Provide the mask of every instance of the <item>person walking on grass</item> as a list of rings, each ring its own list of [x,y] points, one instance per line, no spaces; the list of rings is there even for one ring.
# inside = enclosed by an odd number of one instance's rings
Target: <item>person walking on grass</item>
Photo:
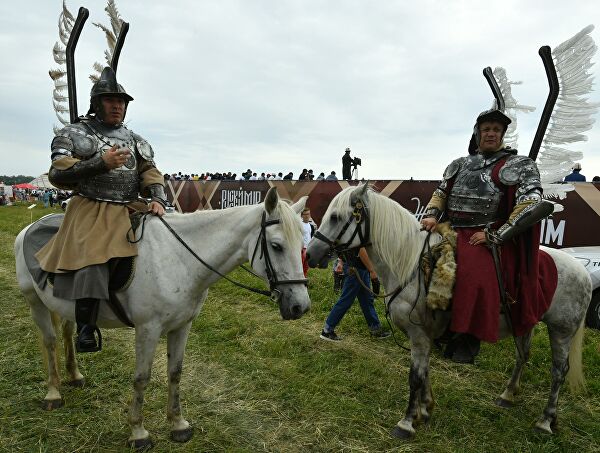
[[[375,309],[373,292],[368,289],[373,281],[374,293],[380,292],[377,287],[379,282],[365,248],[360,248],[356,256],[351,256],[349,262],[343,262],[341,257],[338,262],[338,266],[343,267],[345,277],[340,297],[331,310],[325,322],[320,338],[329,341],[339,341],[343,339],[335,333],[335,329],[351,306],[356,298],[358,298],[361,309],[373,338],[386,338],[392,334],[388,331],[384,331]]]

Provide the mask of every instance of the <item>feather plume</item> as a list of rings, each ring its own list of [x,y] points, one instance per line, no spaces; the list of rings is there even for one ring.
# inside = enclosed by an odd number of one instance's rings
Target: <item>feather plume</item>
[[[62,69],[51,69],[50,71],[49,69],[49,74],[52,80],[56,80],[66,75],[66,71]]]
[[[58,22],[59,40],[55,44],[52,51],[54,60],[60,67],[54,69],[50,69],[48,73],[54,84],[52,97],[53,107],[57,118],[63,126],[69,123],[70,118],[69,115],[68,98],[64,93],[67,89],[68,85],[68,81],[66,77],[66,47],[75,22],[75,18],[66,5],[66,0],[63,0],[62,10],[59,16]],[[59,129],[55,124],[53,128],[56,133]]]
[[[57,113],[69,113],[69,109],[67,105],[66,107],[64,104],[56,102],[53,102],[54,108]]]
[[[54,80],[54,86],[55,84],[54,90],[61,91],[63,91],[67,89],[68,85],[67,81],[59,79],[55,79],[57,80]]]
[[[115,36],[118,36],[121,30],[122,23],[123,21],[119,13],[114,0],[108,0],[107,5],[105,9],[110,19],[112,28]]]
[[[75,18],[69,10],[66,5],[66,0],[63,0],[63,6],[62,13],[65,17],[68,20],[72,23],[76,22],[75,21]]]
[[[123,20],[120,16],[114,0],[108,0],[105,10],[110,20],[110,27],[97,23],[92,24],[104,32],[107,42],[107,49],[104,53],[106,64],[104,65],[97,63],[94,64],[94,72],[88,77],[94,82],[98,80],[102,71],[105,66],[110,66],[118,37],[122,27]]]
[[[114,49],[116,44],[116,37],[112,30],[108,29],[107,27],[102,24],[94,22],[93,25],[100,29],[104,31],[108,46],[109,49]]]
[[[66,50],[63,48],[61,46],[58,42],[56,42],[53,48],[53,54],[54,60],[57,64],[64,65],[66,62]]]
[[[60,92],[56,90],[53,90],[53,99],[58,102],[67,102],[68,100],[68,96],[66,96]]]
[[[588,102],[588,97],[593,85],[593,77],[589,71],[593,64],[591,60],[598,48],[589,34],[594,30],[594,25],[589,25],[569,39],[555,47],[552,51],[552,55],[560,85],[560,93],[542,143],[538,159],[538,165],[545,197],[564,198],[567,192],[573,190],[573,186],[569,184],[556,184],[570,173],[575,161],[583,159],[582,153],[563,147],[582,141],[586,141],[587,137],[584,133],[592,128],[595,121],[593,116],[598,110],[600,104]]]
[[[513,82],[508,79],[505,69],[501,67],[496,67],[493,72],[494,77],[497,82],[505,102],[505,113],[512,121],[507,130],[504,137],[505,144],[513,148],[518,149],[518,140],[519,136],[517,132],[517,112],[529,113],[534,111],[535,107],[519,104],[512,94],[512,85],[519,85],[523,83],[519,81]],[[494,100],[494,107],[496,107]]]

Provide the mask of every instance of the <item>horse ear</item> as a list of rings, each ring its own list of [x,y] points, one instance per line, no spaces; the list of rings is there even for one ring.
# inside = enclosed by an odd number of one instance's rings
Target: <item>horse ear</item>
[[[266,197],[265,198],[265,210],[266,210],[268,214],[273,214],[272,213],[275,209],[279,201],[279,199],[277,191],[275,187],[271,187],[267,193]]]
[[[305,207],[308,196],[302,196],[297,202],[292,205],[291,206],[294,211],[298,214],[300,214],[304,208]]]
[[[352,192],[351,199],[351,203],[352,205],[356,204],[356,202],[360,200],[364,200],[366,194],[368,189],[368,184],[363,184],[359,186]]]

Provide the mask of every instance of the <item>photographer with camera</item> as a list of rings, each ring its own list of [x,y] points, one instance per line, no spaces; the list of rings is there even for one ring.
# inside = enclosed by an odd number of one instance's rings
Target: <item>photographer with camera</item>
[[[357,173],[357,166],[361,166],[361,159],[357,157],[352,158],[350,155],[350,148],[346,148],[344,156],[342,158],[342,174],[344,180],[352,180],[352,174],[355,170]],[[355,179],[358,179],[357,174]]]
[[[353,159],[351,158],[350,153],[350,148],[346,148],[345,153],[342,158],[342,175],[344,180],[350,180],[351,178],[351,168]]]

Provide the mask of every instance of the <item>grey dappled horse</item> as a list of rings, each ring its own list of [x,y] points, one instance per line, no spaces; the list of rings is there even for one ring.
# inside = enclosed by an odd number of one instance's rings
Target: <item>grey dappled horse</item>
[[[138,244],[137,270],[129,288],[117,294],[129,318],[135,326],[135,359],[134,392],[128,418],[131,430],[130,445],[143,449],[152,445],[148,432],[144,429],[142,409],[145,389],[149,383],[154,353],[160,336],[167,335],[168,369],[168,399],[167,416],[171,426],[171,439],[184,443],[192,437],[192,427],[181,415],[179,386],[186,343],[193,319],[198,315],[211,285],[221,278],[194,258],[157,217],[148,216],[143,238]],[[283,319],[298,319],[310,308],[310,301],[304,279],[301,260],[302,238],[299,214],[305,205],[306,197],[292,206],[280,200],[273,187],[268,193],[264,204],[185,214],[167,214],[164,218],[199,257],[225,275],[249,259],[256,273],[273,283],[273,273],[276,279],[274,288],[280,292],[279,309]],[[73,346],[75,302],[54,298],[49,284],[43,291],[34,283],[26,265],[23,253],[23,241],[27,226],[18,236],[15,242],[16,267],[18,283],[31,308],[33,320],[41,331],[48,364],[48,389],[43,405],[47,410],[62,406],[62,398],[59,391],[60,381],[57,360],[55,323],[59,317],[63,319],[63,332],[66,366],[69,381],[82,386],[84,378],[78,369]],[[102,328],[125,327],[105,304],[101,304],[97,325]],[[265,262],[265,255],[270,256],[270,262]]]
[[[320,262],[333,246],[356,247],[363,241],[372,243],[367,248],[369,256],[387,291],[403,288],[390,304],[389,309],[392,320],[409,337],[411,349],[411,363],[409,379],[410,394],[406,415],[393,429],[393,435],[408,439],[415,435],[414,422],[429,420],[434,405],[429,374],[429,360],[433,340],[444,332],[450,320],[450,312],[437,311],[435,318],[426,306],[425,287],[418,268],[422,249],[427,236],[413,214],[394,201],[362,185],[357,188],[351,187],[345,189],[332,200],[317,232],[306,250],[311,267]],[[552,381],[549,400],[534,428],[550,434],[556,423],[558,393],[566,375],[572,387],[576,388],[584,385],[581,362],[582,358],[583,322],[591,296],[591,280],[585,268],[572,257],[559,250],[545,248],[555,262],[558,273],[558,285],[549,309],[542,318],[548,329],[552,353]],[[532,332],[517,339],[524,354],[523,358],[517,353],[516,365],[505,389],[497,401],[500,406],[511,406],[520,387],[520,378],[529,354]],[[511,333],[501,316],[500,323],[500,338],[509,337]],[[428,239],[433,246],[442,238],[435,232]]]

